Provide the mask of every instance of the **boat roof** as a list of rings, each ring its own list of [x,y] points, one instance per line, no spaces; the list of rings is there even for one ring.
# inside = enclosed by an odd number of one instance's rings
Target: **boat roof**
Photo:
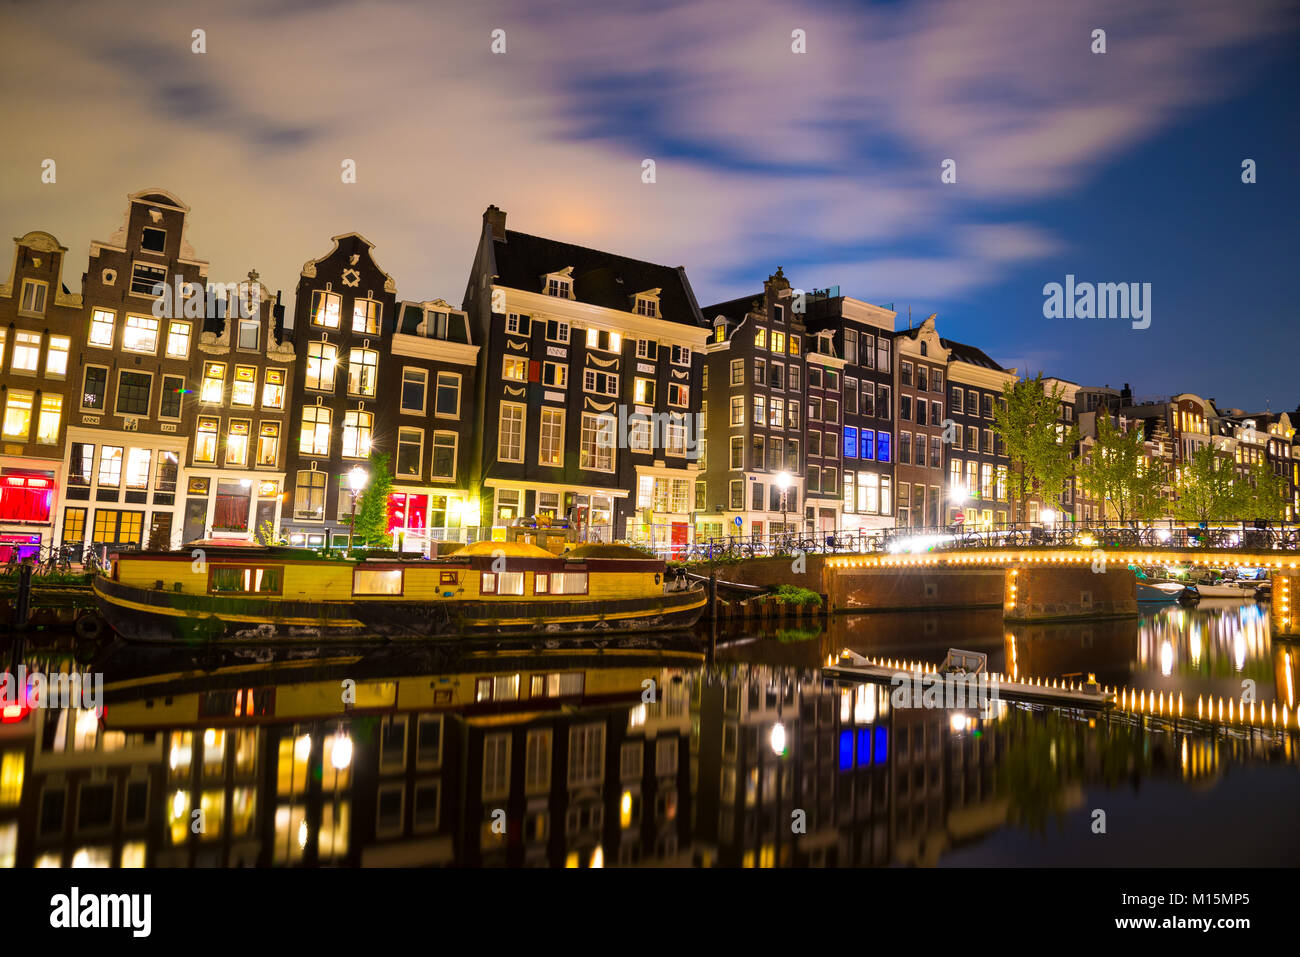
[[[565,550],[562,557],[577,559],[609,559],[659,561],[655,556],[646,553],[634,547],[626,545],[613,543],[585,543]]]
[[[557,557],[554,553],[531,543],[518,542],[480,541],[463,547],[450,553],[450,557],[460,558],[465,557],[495,557],[499,555],[509,558],[542,558],[553,559]]]

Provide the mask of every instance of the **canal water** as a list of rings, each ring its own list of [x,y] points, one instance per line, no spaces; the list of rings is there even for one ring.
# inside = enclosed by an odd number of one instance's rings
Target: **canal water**
[[[78,644],[70,635],[35,634],[7,653],[8,668],[49,679],[43,701],[7,698],[0,730],[0,866],[639,866],[1289,865],[1300,856],[1300,773],[1295,690],[1300,647],[1270,637],[1267,605],[1207,600],[1195,607],[1163,607],[1127,621],[1007,626],[999,610],[864,615],[784,626],[571,645],[545,640],[467,645],[173,649]],[[829,682],[820,669],[844,648],[878,659],[940,664],[950,647],[987,654],[990,670],[1020,681],[1097,681],[1139,698],[1112,713],[1039,707],[1003,700],[985,709],[903,708],[886,685]],[[1209,720],[1231,702],[1233,716]]]

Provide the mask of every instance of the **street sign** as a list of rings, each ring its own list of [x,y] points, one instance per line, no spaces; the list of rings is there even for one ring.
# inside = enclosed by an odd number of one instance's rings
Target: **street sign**
[[[743,523],[742,517],[738,516],[734,518],[734,524],[738,529],[742,527]]]

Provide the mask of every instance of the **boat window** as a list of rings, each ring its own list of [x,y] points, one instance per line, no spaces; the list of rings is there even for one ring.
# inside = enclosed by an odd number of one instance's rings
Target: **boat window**
[[[264,568],[224,565],[212,565],[209,583],[209,591],[215,593],[280,593],[282,584],[282,569],[278,567]]]
[[[354,573],[353,595],[403,595],[403,569],[379,569],[357,568]]]
[[[551,575],[550,587],[553,594],[588,594],[588,574],[584,572],[564,572]]]
[[[481,574],[480,594],[523,595],[524,577],[524,572],[504,572],[497,574],[485,572]]]
[[[537,674],[531,675],[530,688],[530,697],[559,697],[575,695],[582,695],[584,688],[584,673],[580,672],[566,673]]]
[[[534,581],[534,594],[548,594],[548,577],[547,573],[536,573]]]

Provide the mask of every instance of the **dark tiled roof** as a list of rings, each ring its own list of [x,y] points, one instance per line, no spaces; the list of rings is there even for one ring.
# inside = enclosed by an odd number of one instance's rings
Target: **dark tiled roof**
[[[998,371],[1007,371],[979,348],[966,344],[940,337],[940,342],[943,347],[950,350],[950,359]]]
[[[755,300],[762,301],[764,292],[760,291],[755,294],[708,306],[702,309],[705,322],[711,324],[718,315],[723,315],[728,319],[738,323],[751,311]]]
[[[658,265],[584,247],[506,229],[505,240],[493,240],[499,285],[537,293],[543,292],[543,275],[572,267],[574,297],[580,302],[630,312],[635,293],[660,288],[660,310],[663,319],[693,326],[703,326],[701,315],[683,268]]]

